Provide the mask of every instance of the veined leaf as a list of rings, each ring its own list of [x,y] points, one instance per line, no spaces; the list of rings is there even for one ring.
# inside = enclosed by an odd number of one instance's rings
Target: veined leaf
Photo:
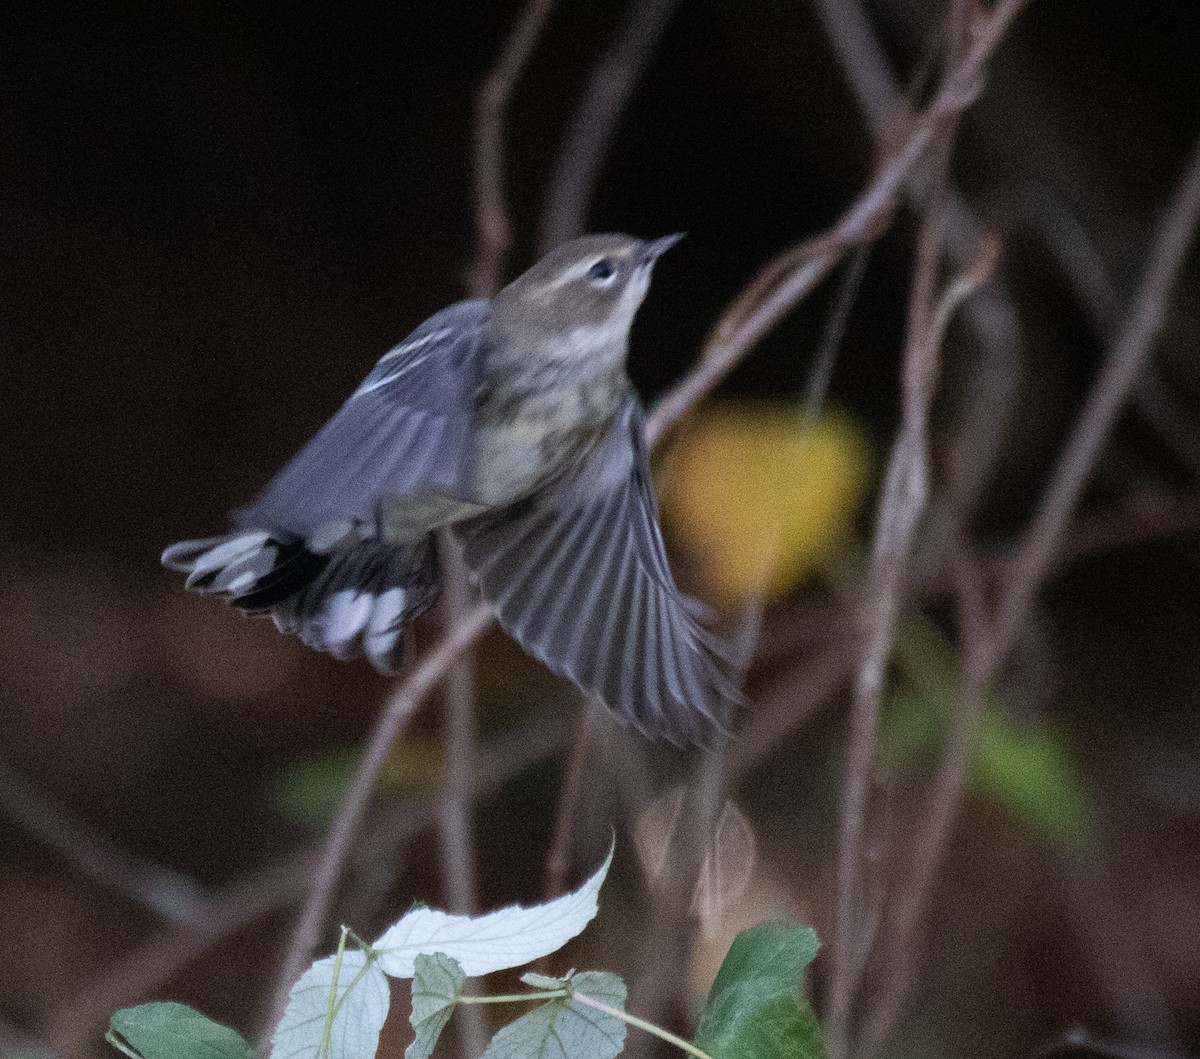
[[[739,933],[721,966],[702,1013],[695,1044],[715,1059],[826,1059],[820,1027],[802,991],[801,973],[815,955],[819,945],[814,930],[784,923],[764,923]]]
[[[393,977],[413,977],[416,957],[420,954],[442,953],[458,962],[467,976],[476,976],[529,963],[555,951],[582,931],[596,914],[598,894],[614,855],[611,849],[602,866],[579,889],[539,905],[527,907],[515,905],[490,913],[473,917],[426,908],[413,909],[385,931],[374,944],[382,971]]]

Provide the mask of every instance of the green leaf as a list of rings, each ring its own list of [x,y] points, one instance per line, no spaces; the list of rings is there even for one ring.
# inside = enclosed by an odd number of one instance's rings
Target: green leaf
[[[323,829],[328,826],[342,800],[360,757],[357,751],[339,749],[288,763],[275,778],[273,785],[276,807],[285,818],[292,822],[315,829]]]
[[[380,1031],[386,1018],[390,1001],[388,983],[375,958],[357,949],[347,949],[341,953],[316,961],[293,986],[285,1013],[275,1032],[270,1059],[371,1059],[376,1053]]]
[[[720,968],[701,1016],[695,1044],[715,1059],[825,1059],[821,1029],[803,993],[800,975],[816,954],[819,944],[814,930],[785,923],[764,923],[739,933]]]
[[[624,1047],[627,1026],[621,1019],[589,1006],[573,996],[549,1001],[501,1029],[492,1039],[481,1059],[614,1059]],[[605,972],[582,972],[568,977],[574,994],[581,994],[623,1011],[626,995],[625,983],[616,975]]]
[[[987,712],[982,719],[972,772],[972,786],[976,791],[1008,809],[1032,830],[1060,846],[1072,849],[1086,848],[1094,841],[1097,812],[1086,786],[1076,770],[1061,735],[1044,725],[1020,732],[1000,712]]]
[[[410,1022],[415,1032],[415,1040],[406,1048],[405,1059],[428,1059],[461,996],[465,975],[458,962],[440,952],[431,955],[419,954],[415,957],[415,968],[412,983],[412,1007]]]
[[[156,1002],[119,1010],[111,1018],[107,1040],[125,1054],[148,1059],[254,1059],[254,1050],[239,1034],[184,1005],[170,1002]]]

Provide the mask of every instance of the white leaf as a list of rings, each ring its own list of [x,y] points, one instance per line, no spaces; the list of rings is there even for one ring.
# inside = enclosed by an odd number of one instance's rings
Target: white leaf
[[[379,966],[389,976],[407,978],[414,975],[414,958],[419,954],[443,953],[458,962],[467,976],[477,976],[529,963],[555,951],[582,931],[597,912],[597,897],[614,854],[611,848],[602,866],[579,889],[542,904],[529,907],[515,905],[475,918],[426,908],[412,910],[389,928],[372,946],[379,952]]]
[[[270,1059],[368,1059],[375,1056],[381,1029],[388,1013],[389,991],[387,980],[376,961],[370,961],[359,949],[346,949],[337,970],[336,1009],[329,1032],[329,1050],[325,1053],[326,1023],[330,1012],[336,955],[319,960],[306,971],[292,988],[285,1013],[276,1029]]]
[[[624,1046],[627,1028],[623,1020],[585,1004],[575,996],[549,1001],[498,1031],[481,1059],[615,1059]],[[618,976],[605,972],[583,972],[573,976],[570,983],[575,992],[603,1002],[610,1007],[623,1011],[626,997],[626,987]]]
[[[462,995],[464,977],[461,967],[452,959],[438,953],[433,955],[419,954],[415,960],[415,971],[412,987],[412,1006],[410,1021],[415,1033],[414,1039],[405,1052],[405,1059],[429,1059],[440,1035]]]

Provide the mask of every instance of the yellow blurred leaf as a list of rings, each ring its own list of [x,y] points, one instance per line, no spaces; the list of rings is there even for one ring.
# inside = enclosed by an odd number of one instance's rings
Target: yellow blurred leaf
[[[863,434],[851,418],[833,413],[808,421],[795,405],[775,402],[718,405],[697,415],[669,464],[669,473],[659,491],[665,516],[684,545],[702,561],[714,596],[724,601],[780,597],[825,560],[841,535],[846,531],[863,496],[869,474],[869,449]]]

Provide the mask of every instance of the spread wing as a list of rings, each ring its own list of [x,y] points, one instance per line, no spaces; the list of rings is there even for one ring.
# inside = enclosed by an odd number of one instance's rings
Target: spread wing
[[[457,302],[433,316],[382,358],[338,412],[266,487],[253,503],[232,515],[237,526],[283,528],[301,537],[349,522],[366,522],[375,518],[380,501],[389,497],[410,497],[422,494],[467,497],[471,457],[470,402],[480,368],[487,300]]]
[[[552,670],[597,694],[619,716],[650,737],[662,736],[677,742],[703,742],[728,721],[727,706],[739,697],[717,642],[696,620],[697,604],[680,594],[670,571],[660,532],[638,404],[631,397],[620,418],[577,474],[520,503],[458,527],[468,563],[505,631]]]

